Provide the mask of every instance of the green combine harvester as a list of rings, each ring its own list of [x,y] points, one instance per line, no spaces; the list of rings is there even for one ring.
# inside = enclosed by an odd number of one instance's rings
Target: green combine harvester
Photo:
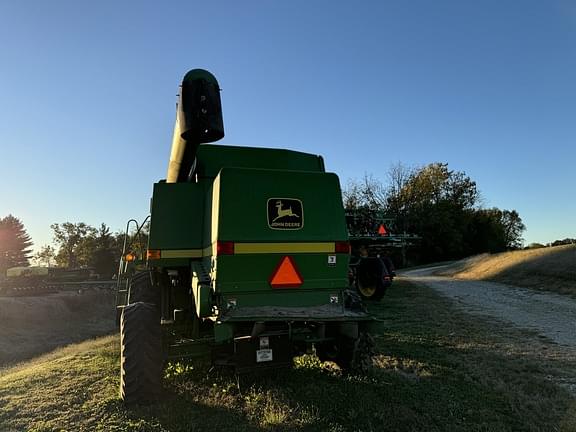
[[[167,359],[209,355],[214,364],[231,366],[239,373],[292,365],[294,356],[313,351],[323,360],[332,360],[344,369],[363,368],[372,352],[368,327],[375,321],[366,311],[359,296],[349,288],[350,247],[338,176],[326,172],[322,156],[281,149],[238,147],[209,144],[224,137],[219,85],[214,76],[205,70],[195,69],[186,74],[181,85],[167,178],[154,184],[146,256],[138,256],[130,244],[125,244],[118,280],[118,309],[121,316],[121,395],[126,403],[139,403],[155,399],[160,393],[163,364]],[[143,228],[136,223],[138,233]]]

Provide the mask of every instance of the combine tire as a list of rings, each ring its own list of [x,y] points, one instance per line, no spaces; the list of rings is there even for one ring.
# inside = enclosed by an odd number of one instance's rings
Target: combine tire
[[[353,356],[351,363],[351,369],[358,372],[367,372],[372,366],[375,353],[375,345],[373,337],[368,333],[360,333],[358,339],[354,340]]]
[[[320,343],[317,343],[315,346],[316,355],[321,362],[332,361],[338,363],[336,359],[338,356],[338,347],[336,343],[332,342],[324,342]]]
[[[152,272],[148,271],[142,271],[133,276],[130,282],[130,294],[129,303],[143,302],[158,305],[160,304],[160,290],[154,286]]]
[[[384,295],[387,288],[384,281],[384,277],[386,273],[384,264],[378,257],[368,257],[361,260],[356,270],[356,287],[358,292],[362,298],[370,300],[379,301]]]
[[[320,361],[331,361],[337,364],[343,371],[364,373],[372,366],[372,358],[374,354],[374,341],[371,335],[367,333],[360,333],[359,337],[355,339],[344,337],[340,337],[337,341],[321,343],[316,346],[316,353]]]
[[[121,369],[120,396],[126,404],[143,404],[152,402],[158,398],[161,390],[161,380],[163,367],[162,340],[160,320],[156,306],[150,303],[138,302],[127,305],[123,310],[121,320]]]

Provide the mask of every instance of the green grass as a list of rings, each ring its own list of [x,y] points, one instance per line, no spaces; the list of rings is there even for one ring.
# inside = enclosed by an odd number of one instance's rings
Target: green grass
[[[462,314],[429,289],[398,281],[381,304],[371,305],[374,312],[385,320],[377,337],[378,352],[373,370],[364,375],[344,375],[333,365],[320,363],[313,355],[298,358],[293,369],[257,376],[236,377],[226,370],[212,369],[206,364],[173,363],[166,369],[165,396],[161,403],[126,410],[117,397],[118,369],[118,341],[112,336],[69,347],[15,367],[0,371],[0,431],[199,431],[203,430],[260,431],[533,431],[576,431],[576,400],[554,382],[576,368],[575,361],[557,354],[542,358],[542,352],[556,352],[556,347],[545,343],[527,344],[524,333]]]

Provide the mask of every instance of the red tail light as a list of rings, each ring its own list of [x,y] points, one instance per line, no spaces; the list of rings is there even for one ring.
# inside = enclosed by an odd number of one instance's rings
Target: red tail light
[[[217,255],[233,255],[235,251],[234,242],[224,242],[218,241],[217,244]]]
[[[349,242],[335,242],[335,253],[339,253],[350,254],[350,246]]]

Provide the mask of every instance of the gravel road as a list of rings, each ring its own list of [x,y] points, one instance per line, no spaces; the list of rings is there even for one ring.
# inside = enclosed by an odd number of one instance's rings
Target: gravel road
[[[434,276],[433,273],[441,269],[441,266],[402,272],[401,277],[413,282],[425,284],[440,293],[456,301],[462,309],[470,313],[493,317],[503,322],[507,322],[522,328],[533,330],[555,342],[561,345],[576,348],[576,300],[566,296],[504,285],[497,283],[481,281],[459,280],[442,276]]]

